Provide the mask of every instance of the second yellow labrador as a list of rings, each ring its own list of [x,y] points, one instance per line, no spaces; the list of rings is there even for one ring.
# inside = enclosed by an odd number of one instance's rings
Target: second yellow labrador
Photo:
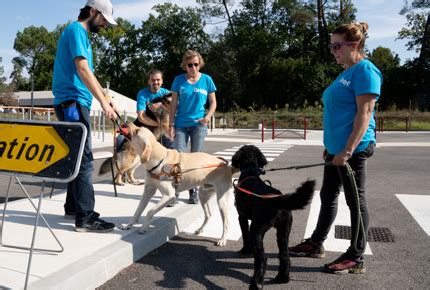
[[[149,210],[140,229],[140,233],[146,232],[154,215],[168,204],[175,199],[175,192],[185,191],[195,187],[199,187],[198,191],[200,203],[203,208],[205,216],[202,226],[195,232],[200,235],[209,220],[210,214],[208,202],[211,196],[216,194],[217,200],[223,223],[223,232],[222,237],[218,240],[217,245],[222,246],[226,245],[228,227],[228,207],[229,199],[232,194],[232,176],[240,170],[229,166],[226,161],[212,155],[200,152],[192,153],[181,153],[176,150],[168,149],[159,144],[152,133],[147,129],[142,127],[140,128],[130,124],[130,144],[138,156],[146,171],[145,186],[142,197],[133,217],[128,224],[123,224],[121,229],[129,229],[133,224],[137,223],[144,210],[158,189],[162,193],[162,198],[153,208]]]

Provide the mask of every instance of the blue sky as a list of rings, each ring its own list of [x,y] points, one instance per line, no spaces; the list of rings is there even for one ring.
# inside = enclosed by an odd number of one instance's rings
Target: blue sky
[[[79,9],[85,5],[86,0],[65,0],[61,1],[55,0],[17,0],[13,1],[2,1],[0,13],[0,55],[3,59],[2,64],[5,70],[4,76],[9,77],[12,70],[11,59],[18,54],[13,50],[13,45],[16,33],[31,25],[38,26],[44,26],[51,31],[59,24],[63,24],[69,20],[75,20],[79,12]],[[367,41],[367,47],[371,50],[379,46],[387,47],[399,55],[402,62],[418,55],[413,51],[407,51],[405,45],[406,41],[395,40],[398,32],[404,25],[406,21],[405,17],[398,14],[404,4],[404,0],[354,0],[352,1],[357,9],[357,21],[367,21],[369,24],[369,38]],[[147,18],[153,5],[164,2],[159,0],[111,0],[114,6],[114,17],[121,17],[126,19],[137,25]],[[181,6],[197,6],[196,0],[177,0],[175,1],[168,1]],[[208,32],[213,31],[216,27],[208,27]],[[234,1],[238,4],[239,0]]]

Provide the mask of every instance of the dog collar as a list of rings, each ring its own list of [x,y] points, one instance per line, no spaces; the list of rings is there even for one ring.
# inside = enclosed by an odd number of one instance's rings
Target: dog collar
[[[152,173],[152,171],[153,171],[161,165],[164,160],[164,158],[160,160],[158,164],[149,170],[150,173]]]

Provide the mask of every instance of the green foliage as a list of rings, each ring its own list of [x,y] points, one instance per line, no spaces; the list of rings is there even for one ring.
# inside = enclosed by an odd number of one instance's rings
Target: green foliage
[[[199,8],[181,7],[171,3],[155,5],[148,19],[138,27],[121,18],[117,19],[118,25],[101,31],[98,35],[90,35],[93,45],[96,76],[103,85],[109,81],[111,88],[134,99],[139,89],[147,85],[147,72],[155,67],[164,71],[164,86],[169,88],[175,76],[184,72],[180,66],[183,53],[188,49],[196,49],[203,55],[206,64],[202,71],[212,76],[217,87],[218,108],[223,104],[225,111],[231,111],[238,115],[255,114],[259,112],[299,112],[307,114],[320,114],[322,109],[321,94],[343,69],[336,64],[326,46],[330,33],[337,25],[354,21],[356,10],[351,0],[306,1],[286,0],[222,0],[196,0],[203,5]],[[383,73],[384,80],[379,106],[382,111],[392,107],[430,109],[430,90],[429,86],[430,70],[429,58],[430,45],[425,31],[429,31],[428,1],[407,1],[402,13],[407,19],[406,27],[399,32],[399,38],[408,39],[408,48],[421,50],[420,58],[400,65],[398,56],[388,48],[378,47],[370,53],[369,57]],[[31,81],[23,77],[24,70],[34,74],[35,90],[49,89],[51,85],[56,42],[69,22],[58,26],[51,33],[43,27],[30,26],[17,33],[14,47],[20,54],[13,61],[14,69],[11,75],[11,86],[17,90],[29,90]],[[208,22],[214,21],[214,16],[226,20],[227,28],[213,35],[208,35],[206,27]],[[232,4],[239,4],[240,8],[231,14]],[[0,69],[0,89],[3,81]]]
[[[29,74],[34,76],[35,90],[46,90],[51,87],[52,79],[53,66],[55,55],[55,50],[56,44],[52,33],[48,32],[46,28],[42,26],[40,27],[30,26],[21,31],[18,32],[15,39],[14,48],[20,54],[19,59],[20,57],[19,63],[26,68]]]
[[[2,63],[2,57],[0,57],[0,92],[3,92],[5,90],[6,86],[5,82],[6,80],[7,79],[3,76],[4,72],[4,68],[1,63]]]
[[[211,44],[209,35],[204,32],[204,25],[199,9],[183,8],[170,3],[154,6],[153,9],[158,16],[150,15],[147,21],[142,22],[141,27],[137,28],[124,19],[117,19],[118,25],[104,30],[98,35],[93,36],[97,58],[96,63],[96,73],[103,83],[109,81],[112,88],[132,98],[136,97],[138,90],[147,85],[147,74],[151,68],[158,68],[164,72],[165,85],[169,86],[175,76],[183,71],[179,66],[184,52],[188,49],[195,49],[204,54],[208,51]]]

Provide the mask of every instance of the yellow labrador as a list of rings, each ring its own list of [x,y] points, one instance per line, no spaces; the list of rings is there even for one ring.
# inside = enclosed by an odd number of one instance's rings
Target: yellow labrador
[[[212,195],[216,194],[217,200],[223,223],[223,235],[217,243],[218,246],[225,246],[227,237],[228,225],[228,207],[229,200],[232,190],[232,175],[240,170],[227,165],[225,161],[212,155],[200,152],[192,153],[181,153],[176,150],[168,149],[159,144],[152,133],[147,129],[142,127],[140,128],[130,124],[130,144],[138,156],[146,171],[145,186],[143,195],[134,215],[128,224],[123,224],[121,229],[129,229],[133,224],[137,223],[148,203],[158,189],[162,193],[162,198],[153,208],[149,210],[140,229],[140,233],[146,232],[154,215],[175,199],[175,191],[180,192],[196,187],[200,187],[198,191],[200,203],[204,211],[205,217],[202,226],[195,233],[200,234],[204,229],[210,217],[208,201]]]

